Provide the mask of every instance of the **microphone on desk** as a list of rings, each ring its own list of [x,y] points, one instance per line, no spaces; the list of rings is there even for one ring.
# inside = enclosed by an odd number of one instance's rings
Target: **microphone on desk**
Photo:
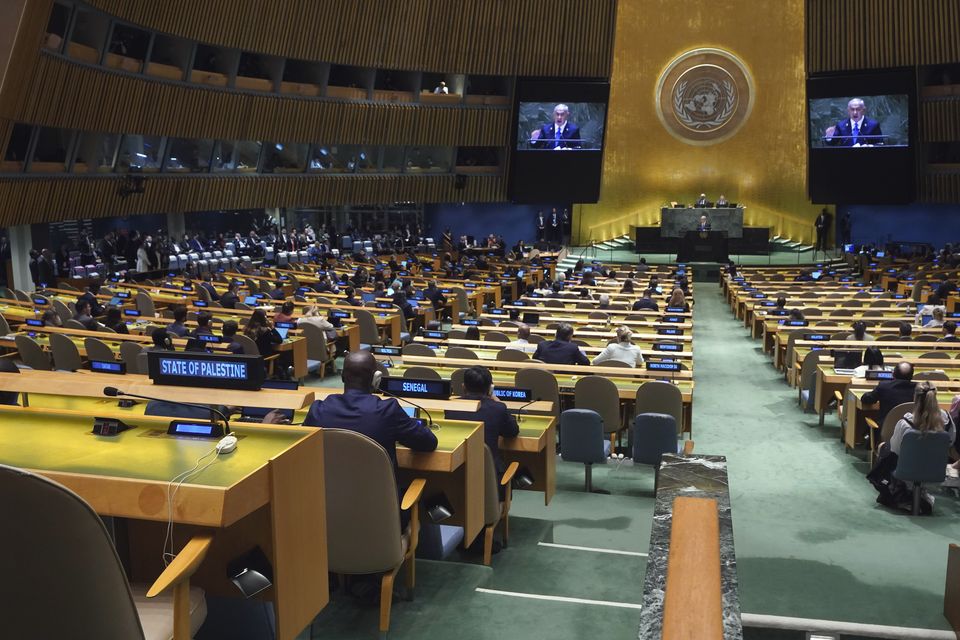
[[[532,404],[540,401],[542,398],[538,397],[524,404],[517,410],[517,414],[518,422],[522,420],[522,413],[524,409]]]
[[[137,394],[129,393],[120,390],[115,387],[109,386],[103,388],[102,393],[108,397],[117,397],[121,396],[141,399],[150,401],[165,402],[176,405],[201,409],[217,415],[221,418],[224,424],[224,430],[225,434],[230,434],[231,430],[229,425],[229,421],[226,415],[218,409],[208,405],[183,402],[160,398],[151,397]]]
[[[422,411],[426,414],[429,428],[433,429],[434,422],[430,413],[426,408],[412,401],[405,397],[396,395],[383,389],[375,389],[375,391],[405,402]]]

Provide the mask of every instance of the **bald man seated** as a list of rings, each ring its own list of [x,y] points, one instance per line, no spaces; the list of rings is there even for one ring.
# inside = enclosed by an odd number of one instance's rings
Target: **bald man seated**
[[[374,377],[377,372],[376,360],[370,352],[354,352],[346,354],[341,375],[344,387],[343,393],[330,395],[313,403],[303,425],[353,430],[369,437],[383,446],[396,468],[396,442],[413,450],[428,452],[436,449],[438,442],[433,432],[417,420],[407,415],[396,399],[392,398],[383,399],[375,395]]]

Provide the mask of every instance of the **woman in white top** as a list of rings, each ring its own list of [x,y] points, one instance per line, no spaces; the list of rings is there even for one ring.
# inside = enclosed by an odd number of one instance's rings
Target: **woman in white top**
[[[594,359],[592,364],[596,365],[611,360],[615,360],[623,362],[627,364],[631,367],[642,365],[644,361],[640,349],[631,342],[632,334],[631,330],[625,326],[620,326],[616,331],[618,342],[610,344]]]
[[[322,316],[319,308],[315,305],[307,308],[301,317],[297,320],[297,324],[311,324],[316,326],[323,330],[328,341],[335,341],[337,337],[337,330],[326,318]]]
[[[889,443],[890,451],[899,455],[902,442],[905,434],[912,431],[927,432],[946,431],[950,433],[955,433],[955,426],[946,411],[939,408],[936,389],[927,381],[917,383],[914,394],[914,406],[912,412],[908,412],[896,425]]]
[[[142,273],[150,270],[149,256],[147,250],[147,244],[150,240],[150,237],[147,237],[137,250],[137,259],[136,263],[137,267],[137,271]]]

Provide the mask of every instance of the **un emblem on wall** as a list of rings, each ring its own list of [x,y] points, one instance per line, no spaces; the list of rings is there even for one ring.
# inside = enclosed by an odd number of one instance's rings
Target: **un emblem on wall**
[[[755,92],[752,77],[743,62],[730,53],[719,49],[705,48],[686,52],[668,64],[660,77],[657,88],[657,114],[665,128],[674,136],[688,144],[705,145],[716,143],[729,138],[745,123],[752,110]]]

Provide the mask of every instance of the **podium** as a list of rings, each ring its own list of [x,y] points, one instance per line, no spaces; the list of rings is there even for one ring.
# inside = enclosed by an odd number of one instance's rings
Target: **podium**
[[[677,262],[710,262],[723,263],[728,261],[729,255],[727,231],[687,231],[680,240],[677,258]]]
[[[706,215],[713,231],[725,231],[728,238],[741,238],[743,234],[744,207],[698,208],[678,208],[662,207],[661,212],[661,237],[668,238],[684,238],[687,232],[695,230],[699,224],[701,215]]]

